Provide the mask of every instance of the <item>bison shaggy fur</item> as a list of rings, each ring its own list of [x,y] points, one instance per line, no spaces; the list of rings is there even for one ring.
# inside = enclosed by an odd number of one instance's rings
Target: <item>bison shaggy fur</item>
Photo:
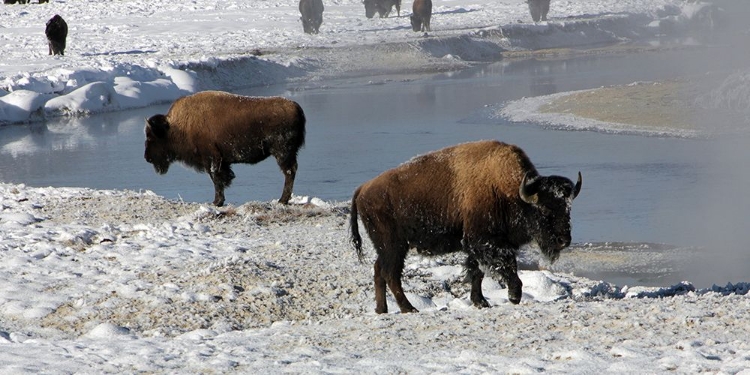
[[[430,21],[432,9],[432,0],[414,0],[412,8],[413,13],[410,17],[410,20],[413,31],[417,32],[422,31],[431,31],[430,25]]]
[[[49,55],[64,55],[64,51],[66,47],[66,40],[68,32],[68,26],[64,19],[59,15],[54,15],[46,24],[45,33],[48,43]]]
[[[207,172],[214,184],[215,194],[213,205],[222,206],[225,200],[224,189],[229,186],[235,176],[230,164],[239,163],[255,164],[271,156],[275,158],[285,177],[284,187],[279,202],[286,205],[291,197],[297,166],[297,153],[304,143],[306,120],[302,109],[296,102],[280,97],[248,97],[217,91],[206,91],[180,98],[172,105],[166,115],[158,114],[147,119],[145,130],[145,159],[154,166],[157,173],[165,174],[172,162],[178,161],[200,172]]]
[[[385,292],[387,284],[402,312],[417,312],[404,295],[401,282],[405,258],[410,247],[425,255],[436,255],[459,251],[466,252],[465,271],[471,286],[470,300],[479,308],[489,306],[480,289],[485,271],[507,283],[509,300],[516,304],[521,301],[522,283],[517,274],[516,252],[523,245],[535,242],[549,261],[555,261],[563,248],[569,246],[571,239],[570,210],[572,201],[582,188],[580,171],[577,184],[561,176],[540,176],[527,156],[519,147],[495,141],[481,141],[453,146],[418,157],[363,184],[354,193],[351,205],[351,241],[362,260],[362,241],[358,228],[358,216],[364,225],[377,253],[374,269],[376,313],[387,313]]]
[[[299,5],[299,9],[303,26],[303,32],[311,34],[317,34],[323,21],[323,16],[324,6],[322,0],[300,0]]]

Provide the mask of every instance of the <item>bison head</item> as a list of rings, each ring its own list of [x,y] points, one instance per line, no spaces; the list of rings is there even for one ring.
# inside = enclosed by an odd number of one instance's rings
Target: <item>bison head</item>
[[[536,241],[544,255],[552,262],[558,258],[561,250],[570,245],[571,241],[571,221],[570,216],[572,200],[576,198],[580,191],[582,184],[582,177],[580,171],[575,185],[570,179],[559,176],[536,176],[530,177],[528,173],[524,176],[519,188],[519,195],[522,201],[531,205],[534,209],[533,218],[530,223],[532,235]]]
[[[411,25],[414,32],[418,32],[421,31],[422,26],[422,22],[421,17],[420,17],[415,14],[411,14],[410,19]]]
[[[146,120],[145,134],[146,136],[144,157],[147,162],[153,164],[155,171],[160,174],[166,174],[170,165],[174,158],[172,157],[168,147],[169,143],[168,137],[169,125],[166,116],[159,114],[151,117]]]
[[[365,9],[366,17],[369,18],[373,18],[375,14],[376,11],[378,11],[378,5],[377,5],[375,0],[364,0]]]

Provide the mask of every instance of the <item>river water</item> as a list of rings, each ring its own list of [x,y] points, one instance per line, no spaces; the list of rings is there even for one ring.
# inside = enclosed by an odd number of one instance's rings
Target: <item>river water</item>
[[[746,250],[748,200],[744,194],[748,155],[745,138],[688,139],[607,134],[598,132],[550,130],[536,124],[512,123],[490,116],[492,110],[505,101],[552,93],[705,73],[706,68],[696,56],[702,51],[681,49],[633,54],[579,56],[566,59],[501,62],[457,72],[425,75],[357,78],[300,83],[249,89],[239,92],[248,95],[282,95],[300,103],[308,117],[306,147],[300,151],[295,194],[337,201],[349,200],[355,187],[385,170],[397,166],[412,156],[461,142],[483,139],[497,139],[523,147],[542,174],[558,174],[574,179],[579,170],[583,175],[583,189],[573,208],[573,241],[580,245],[593,244],[606,247],[608,243],[665,244],[672,250],[701,248],[701,255],[711,254],[712,263],[695,263],[669,275],[675,279],[641,279],[645,283],[671,282],[683,278],[703,284],[750,280]],[[143,158],[143,118],[168,111],[168,104],[138,110],[98,115],[80,119],[55,119],[45,123],[0,127],[0,182],[23,183],[29,186],[82,187],[109,189],[150,190],[167,198],[209,203],[213,198],[213,187],[208,176],[174,165],[167,175],[159,176]],[[239,205],[247,201],[278,199],[284,178],[271,158],[255,166],[235,165],[235,182],[226,192],[227,204]]]

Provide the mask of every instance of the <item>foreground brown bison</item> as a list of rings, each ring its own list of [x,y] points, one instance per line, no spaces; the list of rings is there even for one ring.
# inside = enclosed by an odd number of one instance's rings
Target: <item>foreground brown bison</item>
[[[67,24],[62,17],[58,15],[54,15],[46,24],[45,33],[48,43],[49,55],[64,55],[64,51],[66,47],[66,40],[68,32],[68,28]]]
[[[547,15],[549,10],[550,4],[550,0],[527,0],[527,1],[532,18],[534,22],[545,21],[547,20]]]
[[[397,15],[400,16],[400,12],[401,0],[364,0],[365,9],[367,18],[372,18],[376,12],[378,13],[380,18],[384,18],[388,16],[393,6],[395,5],[397,11]]]
[[[145,130],[146,139],[144,156],[147,162],[152,163],[157,173],[166,174],[172,161],[178,161],[200,172],[207,172],[214,183],[215,197],[213,204],[221,207],[225,202],[224,189],[229,186],[235,176],[230,166],[235,163],[257,163],[270,156],[274,156],[285,177],[285,183],[279,203],[287,204],[291,196],[297,168],[297,152],[304,145],[306,120],[302,109],[296,102],[280,97],[250,97],[215,91],[206,91],[177,99],[166,115],[158,114],[148,118]]]
[[[374,266],[376,313],[387,313],[385,287],[389,286],[402,312],[417,312],[404,295],[401,282],[405,258],[410,247],[425,255],[436,255],[459,251],[466,252],[465,270],[471,283],[470,301],[479,308],[489,306],[480,289],[485,271],[507,283],[509,300],[516,305],[522,297],[522,283],[517,274],[516,254],[521,245],[536,242],[547,259],[554,262],[571,241],[570,209],[572,201],[580,191],[582,183],[580,171],[577,183],[560,176],[540,176],[526,154],[516,146],[493,141],[482,141],[458,145],[420,156],[361,185],[354,193],[351,206],[351,241],[362,260],[362,241],[358,229],[357,217],[361,218],[378,256]]]
[[[410,17],[411,24],[413,31],[417,32],[422,31],[431,31],[430,26],[430,22],[432,7],[432,0],[415,0],[413,3],[412,15]]]
[[[311,34],[317,34],[321,25],[323,20],[322,15],[324,10],[324,6],[322,0],[300,0],[299,5],[299,10],[301,14],[301,18],[304,32]]]

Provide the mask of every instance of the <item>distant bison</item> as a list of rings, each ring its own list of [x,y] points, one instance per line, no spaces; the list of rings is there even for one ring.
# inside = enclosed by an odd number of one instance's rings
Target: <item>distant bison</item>
[[[540,176],[526,154],[516,146],[493,141],[480,141],[450,147],[418,157],[396,168],[387,171],[357,188],[352,198],[350,223],[352,244],[362,260],[362,241],[358,229],[358,215],[364,225],[378,255],[374,265],[376,313],[387,313],[386,284],[390,288],[402,312],[417,312],[404,295],[401,282],[405,258],[410,247],[425,255],[436,255],[459,251],[466,252],[465,270],[471,283],[471,300],[477,308],[490,306],[480,290],[485,271],[504,280],[508,287],[508,299],[516,305],[522,297],[522,283],[517,274],[516,254],[521,245],[536,242],[547,259],[554,262],[571,241],[570,209],[572,201],[580,191],[582,183],[580,171],[577,183],[560,176]]]
[[[64,55],[64,51],[66,47],[66,40],[68,32],[68,25],[60,15],[54,15],[46,24],[45,32],[48,42],[49,55]]]
[[[230,167],[235,163],[257,163],[273,155],[286,178],[280,202],[286,205],[291,197],[297,168],[297,155],[305,140],[305,117],[302,109],[296,102],[280,97],[250,97],[215,91],[206,91],[177,99],[166,115],[158,114],[148,118],[145,130],[145,159],[154,166],[157,173],[166,174],[172,161],[178,161],[200,172],[207,172],[213,181],[215,189],[214,205],[221,206],[225,203],[224,189],[229,186],[235,176]]]
[[[397,15],[400,16],[401,0],[364,0],[365,9],[367,18],[372,18],[376,12],[378,13],[380,18],[388,17],[389,14],[393,6],[395,5],[397,11]]]
[[[430,22],[432,7],[432,0],[415,0],[412,7],[413,12],[410,18],[411,24],[413,31],[417,32],[422,31],[431,31],[430,26]]]
[[[301,18],[304,32],[311,34],[317,34],[321,25],[323,20],[322,15],[324,10],[324,6],[322,0],[300,0],[299,5],[299,10],[301,14]]]
[[[550,0],[527,0],[527,1],[532,18],[534,22],[545,21],[547,20],[547,15],[549,10],[550,4]]]

